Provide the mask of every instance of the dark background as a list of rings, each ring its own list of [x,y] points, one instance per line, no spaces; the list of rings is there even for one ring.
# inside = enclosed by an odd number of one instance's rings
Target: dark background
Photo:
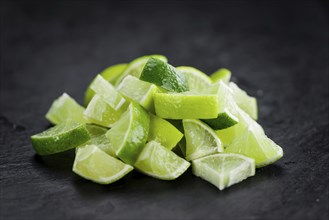
[[[1,180],[0,219],[116,219],[120,218],[139,219],[143,218],[158,219],[178,218],[183,219],[328,219],[328,165],[329,161],[328,114],[329,110],[328,99],[328,4],[324,1],[206,1],[185,3],[145,1],[136,3],[131,1],[111,2],[66,1],[54,2],[23,2],[1,1],[1,27],[0,32],[1,54],[1,67],[0,156]],[[173,65],[191,65],[209,74],[223,66],[233,71],[233,80],[259,100],[259,121],[268,135],[284,149],[285,156],[275,164],[258,170],[255,176],[227,189],[220,191],[210,184],[192,175],[190,170],[175,181],[161,181],[133,172],[120,181],[107,186],[98,185],[83,179],[71,172],[74,156],[73,151],[41,158],[35,155],[28,137],[50,127],[44,116],[54,99],[66,92],[81,103],[85,89],[92,78],[99,72],[110,65],[129,61],[138,56],[155,53],[165,54]]]

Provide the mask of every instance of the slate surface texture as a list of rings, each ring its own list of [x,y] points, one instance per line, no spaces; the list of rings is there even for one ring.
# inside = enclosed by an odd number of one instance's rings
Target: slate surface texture
[[[130,1],[107,2],[73,1],[25,1],[1,1],[1,39],[1,68],[0,155],[1,183],[0,219],[204,219],[328,219],[328,165],[329,161],[328,116],[328,4],[324,1],[206,1],[183,3],[173,1],[161,2],[144,1],[137,3]],[[233,80],[250,94],[258,97],[259,109],[259,121],[268,135],[284,149],[285,156],[275,164],[258,170],[255,176],[223,191],[192,175],[190,170],[175,181],[161,181],[145,176],[134,171],[123,179],[109,186],[98,185],[83,179],[71,172],[74,155],[72,151],[53,156],[43,157],[36,156],[28,137],[51,126],[43,117],[53,100],[65,91],[81,103],[86,86],[97,73],[110,65],[129,61],[138,56],[154,53],[165,54],[173,65],[191,65],[209,74],[221,66],[233,70]]]

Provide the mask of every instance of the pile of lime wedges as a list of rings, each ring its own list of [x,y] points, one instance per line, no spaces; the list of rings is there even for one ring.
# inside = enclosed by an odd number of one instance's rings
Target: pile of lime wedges
[[[140,172],[155,178],[165,180],[172,180],[178,178],[191,166],[193,174],[213,184],[221,190],[254,175],[256,169],[273,163],[283,156],[283,151],[279,146],[266,136],[262,127],[256,122],[258,113],[256,99],[250,96],[230,80],[231,72],[226,69],[220,69],[209,76],[197,69],[187,66],[174,67],[167,63],[167,58],[161,55],[151,55],[138,58],[127,64],[120,64],[109,67],[95,77],[85,92],[84,107],[80,105],[66,93],[55,100],[45,116],[55,126],[39,134],[33,135],[31,139],[34,148],[38,155],[47,155],[54,154],[75,148],[75,158],[72,171],[84,178],[100,184],[108,184],[119,180],[134,169]]]

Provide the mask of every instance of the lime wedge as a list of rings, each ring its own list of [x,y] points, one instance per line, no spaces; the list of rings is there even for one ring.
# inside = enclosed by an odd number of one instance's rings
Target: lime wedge
[[[88,145],[95,145],[106,153],[113,157],[116,157],[114,148],[112,146],[109,139],[105,136],[105,133],[109,130],[99,126],[87,124],[87,128],[91,137],[91,139],[80,146],[76,148],[76,153],[79,148]]]
[[[119,110],[114,110],[111,106],[107,104],[103,98],[96,94],[89,103],[85,111],[84,112],[85,117],[91,122],[98,125],[111,128],[116,121],[120,118],[125,111],[126,110],[124,106],[118,109]]]
[[[177,128],[167,121],[166,120],[156,116],[152,114],[150,114],[150,126],[148,138],[148,141],[154,140],[158,142],[165,147],[170,150],[174,148],[181,139],[182,139],[183,135]]]
[[[149,114],[141,107],[137,104],[132,102],[129,106],[128,110],[122,116],[113,126],[106,134],[115,150],[118,157],[126,163],[133,165],[135,162],[139,154],[142,150],[144,146],[147,139],[149,130],[150,118]]]
[[[230,80],[231,76],[231,71],[227,69],[223,68],[219,69],[217,71],[210,75],[210,78],[214,83],[219,81],[221,80],[226,84],[228,84]]]
[[[162,61],[162,60],[151,57],[148,60],[144,67],[140,77],[141,80],[149,82],[154,84],[162,88],[172,92],[181,92],[188,91],[188,85],[184,74],[183,74],[174,68],[174,67],[167,63]]]
[[[185,157],[188,161],[196,159],[211,154],[219,152],[223,152],[223,148],[220,139],[217,137],[215,132],[207,125],[199,120],[191,119],[183,119],[183,124],[186,142],[186,148]]]
[[[122,74],[117,80],[117,82],[113,85],[117,86],[127,75],[131,75],[136,77],[139,78],[144,67],[148,59],[152,57],[156,58],[163,61],[163,62],[167,62],[167,58],[164,56],[155,54],[153,55],[147,55],[137,58],[130,62],[125,70]]]
[[[73,166],[73,172],[84,178],[100,184],[107,184],[112,183],[120,179],[133,170],[133,167],[124,163],[121,161],[107,154],[94,145],[85,145],[87,146],[80,147],[77,151]]]
[[[208,88],[212,83],[212,82],[208,76],[206,74],[195,68],[187,66],[181,66],[176,68],[179,71],[184,74],[188,84],[189,91],[199,93],[203,93],[207,87]]]
[[[238,87],[234,82],[230,82],[229,85],[233,92],[233,95],[234,99],[239,107],[247,113],[254,119],[257,120],[258,116],[257,99],[254,97],[249,96],[246,92]]]
[[[240,137],[245,130],[250,126],[252,127],[256,127],[256,130],[261,130],[263,134],[264,132],[261,126],[255,121],[246,113],[241,109],[238,106],[237,111],[238,112],[237,116],[239,120],[239,123],[231,127],[224,129],[215,131],[216,134],[220,139],[224,145],[225,148],[232,144],[235,138]]]
[[[219,82],[213,85],[213,87],[209,87],[209,89],[211,89],[215,91],[213,93],[217,94],[219,106],[218,111],[220,112],[219,113],[217,117],[218,118],[203,120],[214,129],[217,130],[224,129],[232,126],[238,123],[238,118],[236,117],[237,113],[237,106],[233,98],[232,92],[228,86],[221,81],[219,81]]]
[[[68,119],[71,119],[78,122],[83,123],[87,123],[87,120],[85,119],[83,114],[84,108],[78,104],[75,100],[65,93],[62,94],[62,95],[53,102],[45,117],[52,123],[54,124],[58,124]]]
[[[119,64],[108,67],[99,74],[102,76],[102,77],[113,85],[115,84],[117,80],[126,68],[127,68],[128,64]],[[90,101],[95,94],[95,93],[90,87],[90,85],[89,85],[85,93],[84,104],[86,107]]]
[[[129,75],[127,75],[118,86],[117,89],[127,100],[134,101],[138,103],[147,110],[151,112],[154,112],[154,104],[153,95],[158,91],[157,86],[154,85],[150,83],[140,80],[137,78],[133,76]]]
[[[90,135],[85,125],[69,119],[41,133],[31,136],[32,144],[37,154],[42,155],[46,155],[53,154],[65,151],[76,147],[84,143],[90,139]]]
[[[110,105],[110,107],[114,109],[115,110],[117,110],[121,108],[126,108],[127,106],[126,100],[124,99],[120,93],[116,91],[116,90],[112,84],[106,81],[102,76],[98,75],[96,77],[90,86],[91,89],[97,94],[102,97],[105,102]]]
[[[217,154],[211,155],[192,161],[192,170],[193,174],[211,183],[221,190],[239,182],[251,176],[255,176],[255,161],[252,159],[241,155],[235,154],[224,154],[221,153]]]
[[[154,96],[154,102],[156,115],[162,118],[173,119],[206,119],[217,118],[219,111],[219,104],[218,100],[217,95],[209,94],[200,94],[200,95],[184,93],[156,93]]]
[[[181,175],[187,170],[190,165],[190,163],[181,158],[171,151],[163,146],[159,143],[155,141],[151,141],[146,144],[143,150],[140,154],[134,166],[138,170],[143,173],[153,177],[164,180],[172,180],[177,178]]]

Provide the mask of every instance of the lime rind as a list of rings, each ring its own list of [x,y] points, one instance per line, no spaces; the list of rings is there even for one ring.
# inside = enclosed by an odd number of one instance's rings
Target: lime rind
[[[62,95],[53,102],[45,117],[49,121],[53,124],[58,124],[68,119],[69,119],[82,123],[86,123],[89,121],[85,118],[84,117],[83,112],[85,109],[80,105],[71,97],[66,93],[63,93]]]
[[[190,163],[181,158],[171,151],[159,143],[155,141],[151,141],[146,144],[143,150],[140,154],[134,166],[139,171],[145,174],[161,180],[172,180],[177,178],[183,174],[189,167]]]
[[[72,170],[77,174],[84,178],[100,184],[109,184],[114,182],[120,179],[133,170],[133,167],[129,165],[124,163],[117,159],[107,154],[94,145],[88,145],[79,148],[76,155]]]
[[[224,151],[220,140],[217,136],[215,132],[207,125],[199,120],[189,119],[185,119],[183,122],[186,143],[185,156],[186,160],[190,161],[202,157],[212,154]]]
[[[36,152],[40,155],[48,155],[57,153],[72,149],[86,142],[91,138],[87,128],[85,124],[82,124],[69,119],[53,127],[38,134],[31,136],[32,144]]]
[[[158,59],[152,57],[147,60],[147,61],[140,76],[140,79],[144,81],[152,83],[168,91],[173,92],[184,92],[189,90],[188,88],[188,84],[186,80],[185,75],[169,64]]]
[[[156,93],[154,96],[154,103],[156,115],[162,118],[169,119],[208,119],[217,118],[219,111],[219,104],[218,100],[217,95],[213,94],[203,94],[199,95],[183,93]]]
[[[129,106],[128,110],[124,114],[113,126],[106,134],[115,150],[118,157],[126,163],[133,165],[135,162],[139,154],[142,150],[146,142],[148,136],[150,121],[150,117],[148,113],[140,106],[136,103],[132,102]]]
[[[154,58],[161,60],[164,62],[167,62],[167,58],[165,56],[156,54],[152,54],[154,55],[146,55],[135,59],[129,63],[127,67],[122,74],[117,80],[115,84],[113,85],[118,86],[121,82],[127,75],[131,75],[136,77],[139,78],[144,67],[149,58],[153,57]]]

